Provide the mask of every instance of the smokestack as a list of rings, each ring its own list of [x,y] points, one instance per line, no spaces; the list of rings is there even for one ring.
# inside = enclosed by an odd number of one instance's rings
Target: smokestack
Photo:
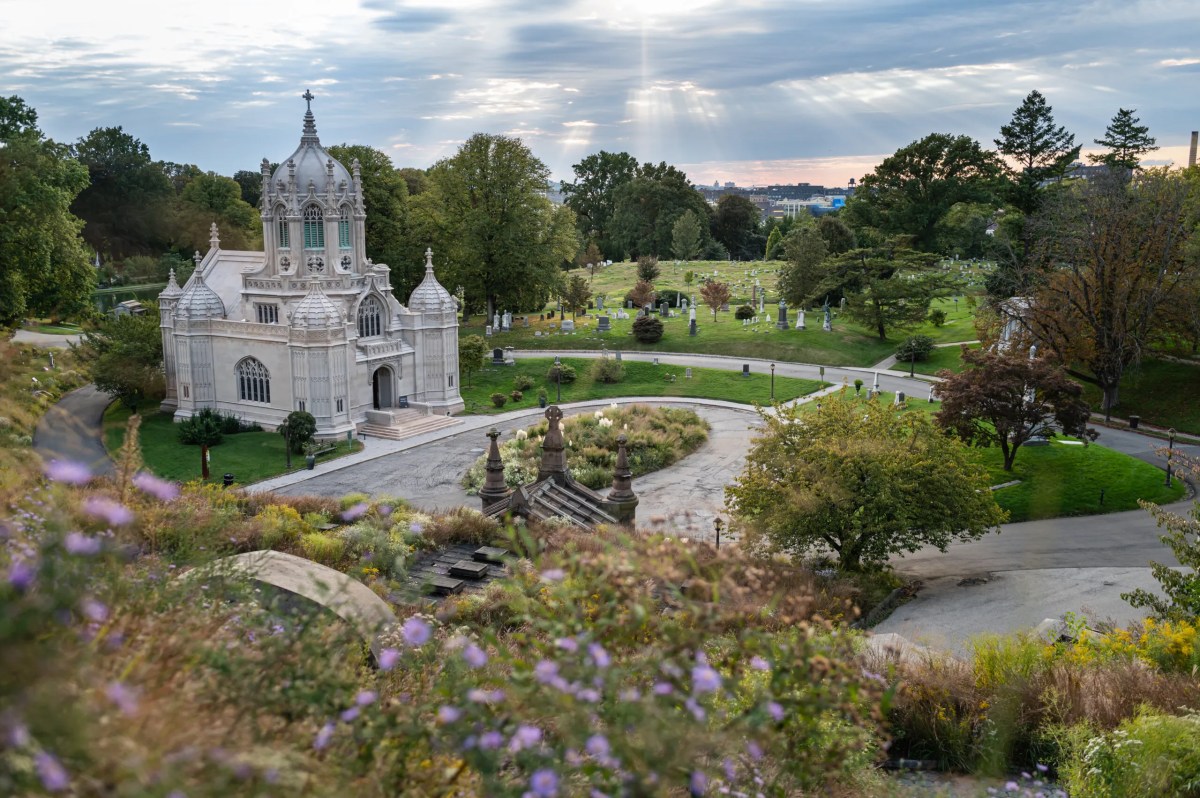
[[[1200,140],[1200,131],[1193,131],[1191,134],[1191,141],[1188,168],[1195,167],[1197,160],[1197,154],[1198,140]]]

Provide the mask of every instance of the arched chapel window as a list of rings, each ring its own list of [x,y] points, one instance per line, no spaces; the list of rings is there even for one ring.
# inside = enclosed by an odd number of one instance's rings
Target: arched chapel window
[[[282,206],[276,209],[277,223],[277,233],[278,245],[280,249],[290,249],[290,234],[288,222],[286,218],[286,209]]]
[[[236,367],[239,400],[244,401],[270,403],[270,378],[269,373],[265,366],[255,358],[247,357],[240,361]]]
[[[350,210],[344,206],[341,210],[338,224],[339,248],[348,250],[351,246],[350,237]]]
[[[304,209],[303,218],[304,249],[324,249],[325,245],[324,237],[323,214],[321,208],[315,205],[310,205]]]
[[[383,307],[377,297],[369,296],[360,304],[357,321],[359,337],[365,337],[377,336],[382,334]]]

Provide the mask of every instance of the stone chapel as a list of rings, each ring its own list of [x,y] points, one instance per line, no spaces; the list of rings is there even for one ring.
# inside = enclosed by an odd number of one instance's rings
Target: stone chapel
[[[358,160],[347,169],[320,145],[311,106],[312,94],[305,92],[306,108],[299,147],[271,174],[268,160],[263,158],[261,212],[264,252],[222,250],[214,223],[208,253],[195,255],[196,269],[181,290],[172,272],[167,288],[159,295],[167,390],[163,408],[181,420],[208,406],[273,429],[293,410],[305,410],[315,417],[320,438],[344,437],[366,423],[385,427],[392,418],[391,408],[406,408],[443,417],[465,407],[459,393],[457,302],[435,277],[431,251],[426,250],[426,276],[403,305],[394,297],[387,265],[373,263],[365,254],[365,208]]]

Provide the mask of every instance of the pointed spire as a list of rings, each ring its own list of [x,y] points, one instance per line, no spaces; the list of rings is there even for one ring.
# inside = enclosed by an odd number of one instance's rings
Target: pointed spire
[[[159,295],[160,300],[172,300],[178,298],[183,293],[177,281],[175,271],[172,267],[169,271],[169,276],[167,285]]]
[[[193,259],[197,267],[199,266],[203,258],[203,257],[198,250],[194,252]]]
[[[552,405],[547,409],[545,414],[549,422],[548,430],[542,445],[543,453],[538,476],[538,481],[550,478],[560,483],[569,479],[565,449],[565,444],[560,425],[564,415],[560,408],[556,405]]]
[[[319,143],[317,132],[315,125],[315,118],[311,110],[311,102],[314,98],[311,92],[307,90],[301,97],[306,100],[307,109],[304,118],[301,142],[306,142]]]
[[[210,226],[210,249],[219,249],[220,244],[219,233],[217,225],[214,220]]]
[[[485,482],[478,495],[484,508],[508,497],[510,492],[507,487],[504,476],[504,469],[497,441],[500,434],[493,426],[486,435],[491,439],[485,467],[486,475]]]
[[[617,437],[618,449],[611,490],[608,495],[608,500],[621,502],[636,498],[631,486],[632,473],[628,463],[627,446],[627,436],[622,433]]]

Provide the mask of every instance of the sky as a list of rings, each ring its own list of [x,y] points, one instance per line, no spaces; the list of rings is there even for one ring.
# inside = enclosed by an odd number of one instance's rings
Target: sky
[[[118,125],[147,144],[154,159],[190,163],[225,174],[288,157],[298,142],[306,88],[317,96],[312,105],[322,143],[368,144],[386,152],[397,166],[428,167],[478,131],[520,137],[559,179],[572,179],[572,164],[598,150],[627,151],[642,161],[672,162],[699,184],[732,181],[740,185],[806,182],[838,187],[861,177],[894,150],[933,132],[971,135],[988,147],[1024,97],[1034,88],[1046,95],[1057,119],[1088,149],[1119,108],[1132,108],[1160,142],[1152,162],[1186,164],[1190,132],[1200,127],[1200,4],[1191,0],[1122,0],[1011,2],[1003,0],[492,0],[274,0],[0,0],[0,96],[18,95],[38,110],[42,129],[57,141],[75,141],[93,128]]]

